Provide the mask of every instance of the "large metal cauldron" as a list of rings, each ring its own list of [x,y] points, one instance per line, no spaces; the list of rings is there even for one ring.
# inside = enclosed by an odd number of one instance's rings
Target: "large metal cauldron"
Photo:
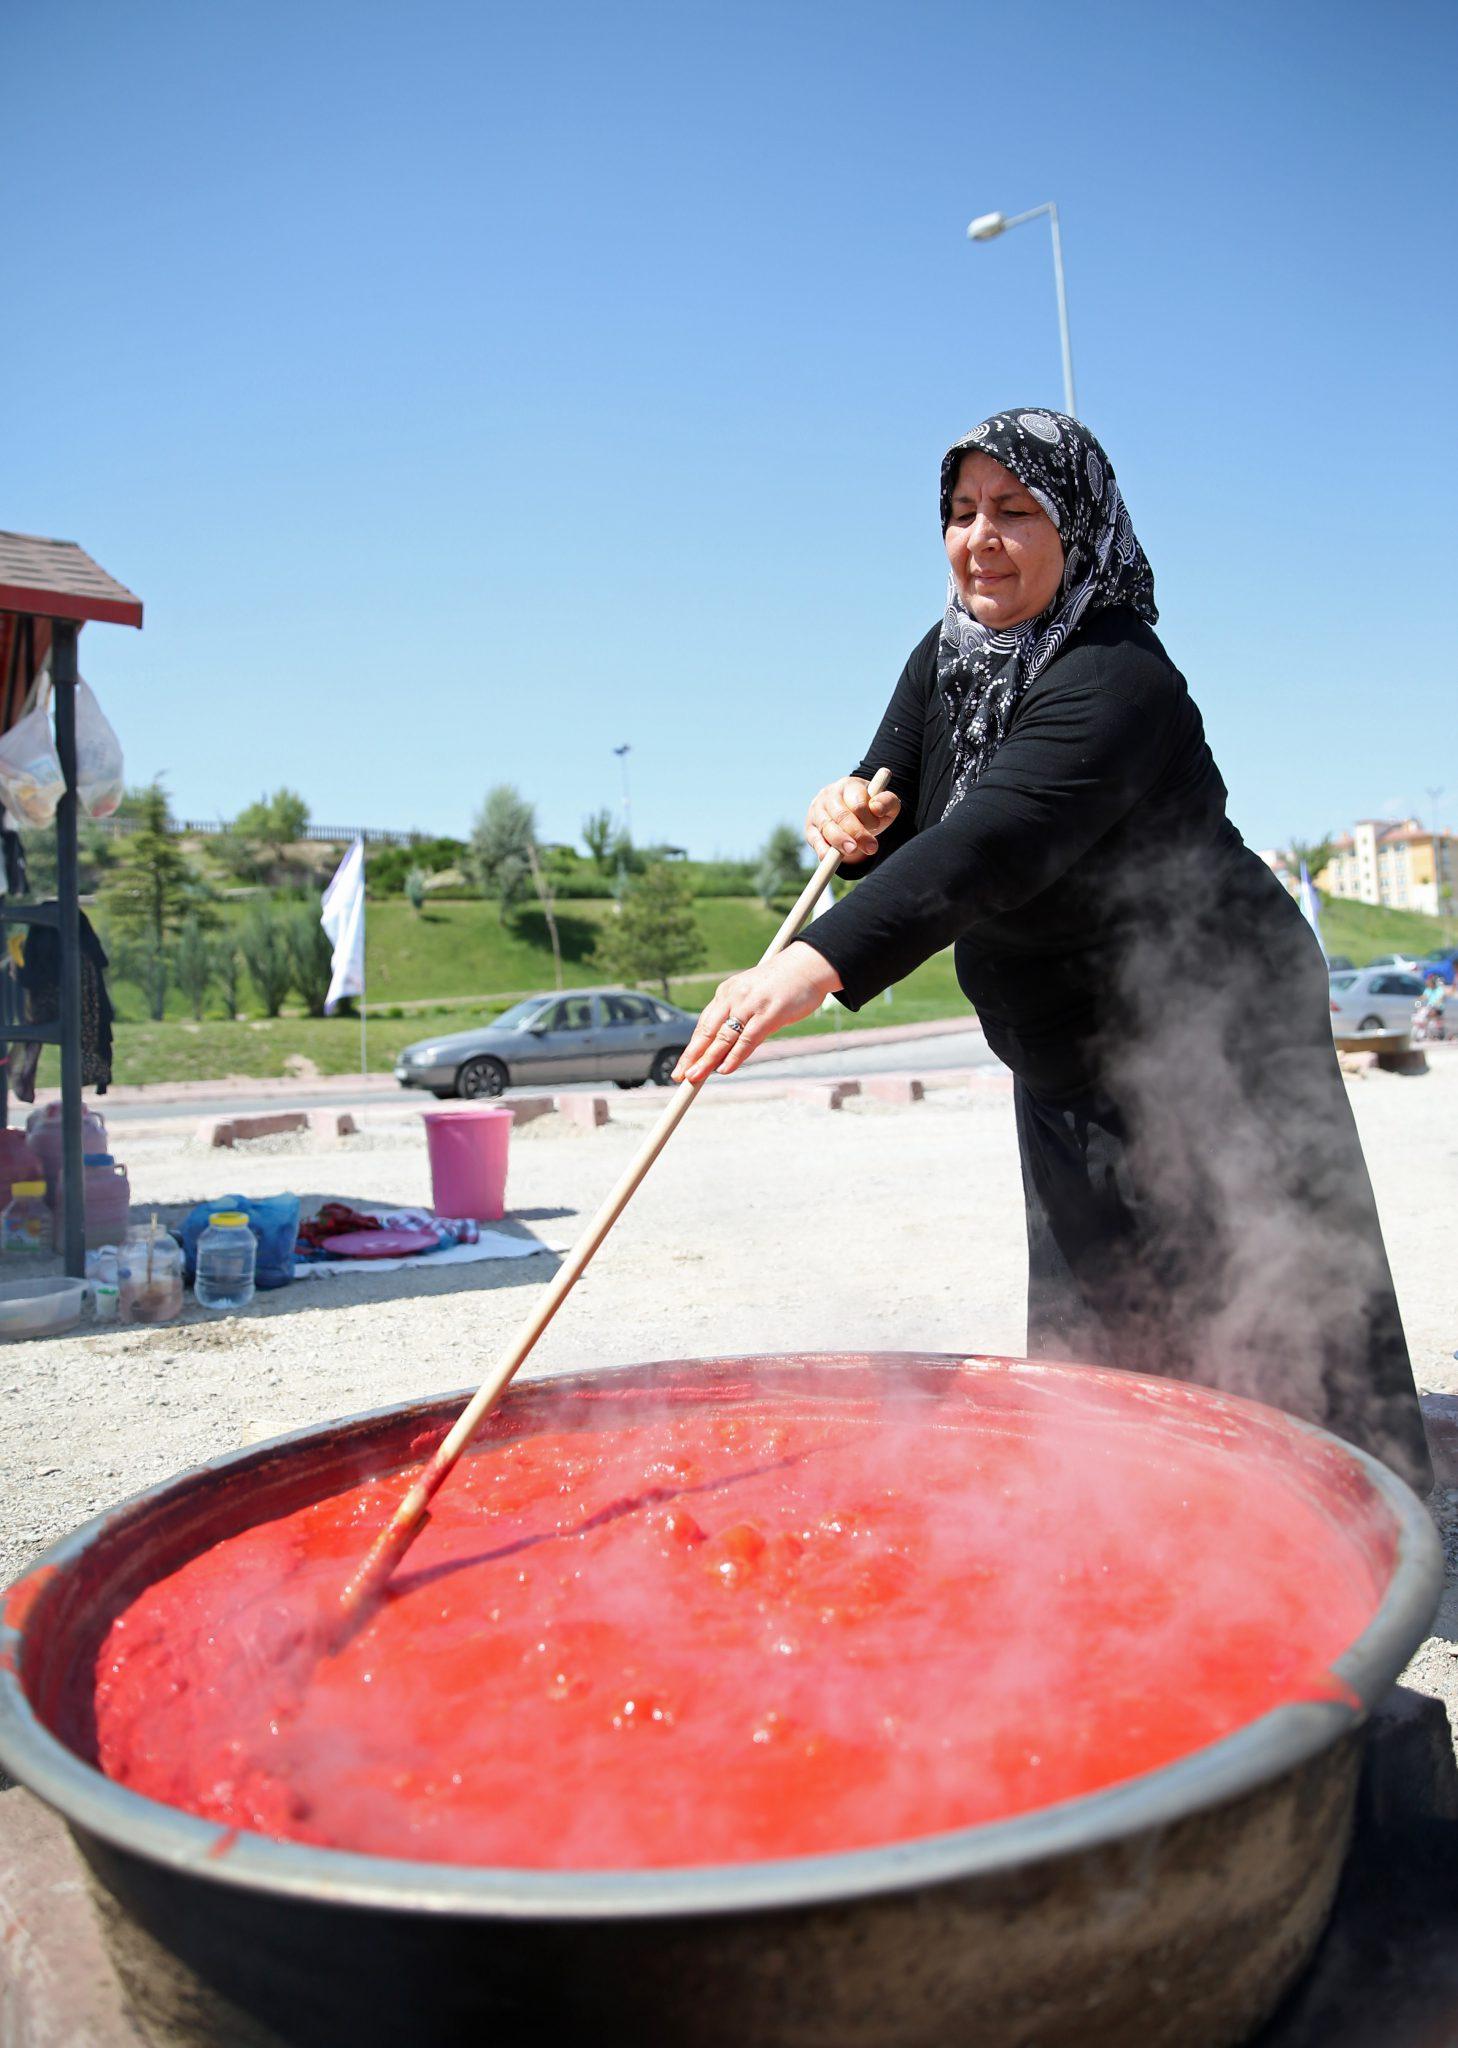
[[[91,1869],[110,1944],[145,2037],[154,2043],[319,2048],[576,2040],[654,2048],[982,2048],[1214,2048],[1243,2041],[1303,1968],[1324,1924],[1348,1840],[1362,1721],[1425,1634],[1442,1586],[1440,1548],[1419,1502],[1383,1467],[1332,1438],[1252,1404],[1128,1375],[1010,1361],[881,1354],[677,1363],[516,1387],[491,1427],[497,1436],[530,1431],[546,1396],[568,1386],[629,1407],[685,1374],[733,1399],[764,1383],[812,1385],[818,1397],[862,1393],[881,1373],[966,1399],[974,1375],[1004,1413],[1072,1403],[1087,1431],[1137,1430],[1153,1457],[1219,1439],[1271,1460],[1330,1514],[1335,1553],[1353,1542],[1384,1594],[1375,1620],[1335,1666],[1352,1698],[1286,1707],[1171,1766],[1103,1792],[1011,1820],[874,1850],[762,1864],[600,1874],[477,1869],[394,1861],[232,1833],[117,1787],[51,1733],[71,1672],[89,1666],[108,1621],[142,1587],[231,1532],[412,1460],[411,1440],[454,1415],[460,1398],[411,1403],[248,1449],[153,1489],[61,1542],[11,1594],[0,1639],[0,1759],[66,1818]]]

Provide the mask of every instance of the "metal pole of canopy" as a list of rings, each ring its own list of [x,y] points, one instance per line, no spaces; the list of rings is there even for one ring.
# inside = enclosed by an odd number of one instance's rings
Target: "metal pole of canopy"
[[[66,787],[56,814],[62,1128],[62,1161],[64,1181],[63,1243],[65,1272],[78,1278],[84,1274],[84,1178],[82,1141],[81,985],[77,828],[76,699],[78,627],[74,621],[56,619],[51,622],[56,745]]]

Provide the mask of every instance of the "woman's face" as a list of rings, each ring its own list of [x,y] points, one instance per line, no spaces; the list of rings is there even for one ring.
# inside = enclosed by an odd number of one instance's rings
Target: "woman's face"
[[[962,458],[953,491],[945,544],[955,583],[965,606],[980,624],[993,629],[1007,628],[1034,617],[1052,603],[1061,582],[1065,556],[1056,527],[1029,492],[1010,471],[985,452],[972,452]]]

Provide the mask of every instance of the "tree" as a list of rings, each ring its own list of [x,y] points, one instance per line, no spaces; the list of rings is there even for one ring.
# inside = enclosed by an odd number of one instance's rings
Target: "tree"
[[[665,999],[669,998],[669,976],[688,972],[704,963],[704,945],[694,916],[693,901],[687,878],[662,862],[651,866],[627,888],[617,915],[606,922],[596,952],[606,974],[628,982],[658,980]]]
[[[231,1021],[237,1018],[240,1007],[241,964],[237,944],[230,938],[225,937],[217,943],[214,952],[214,972],[227,1017]]]
[[[159,779],[137,794],[138,829],[125,839],[113,873],[99,899],[108,927],[120,942],[125,956],[136,968],[154,1020],[161,1020],[167,980],[166,947],[186,915],[196,884],[194,873],[178,846],[164,787]]]
[[[535,810],[511,784],[499,784],[490,791],[474,824],[470,858],[483,892],[498,896],[500,920],[505,923],[508,911],[525,893],[529,879],[541,903],[553,953],[556,987],[563,987],[561,949],[553,894],[546,880],[538,852]]]
[[[291,968],[285,927],[276,912],[268,904],[256,904],[249,911],[240,928],[239,948],[267,1017],[277,1017],[291,984]]]
[[[309,823],[309,806],[298,793],[281,786],[271,796],[263,797],[240,812],[233,822],[229,840],[241,850],[244,864],[251,864],[257,873],[273,868],[288,875],[294,867],[290,848],[303,837]]]
[[[303,1000],[309,1016],[323,1016],[332,976],[333,944],[321,923],[316,909],[312,906],[295,909],[289,917],[283,930],[292,986]]]
[[[587,816],[582,822],[581,836],[596,867],[605,871],[610,867],[616,833],[612,811],[603,808]]]
[[[806,879],[805,842],[793,826],[783,824],[774,828],[762,851],[756,878],[758,892],[765,906],[770,908],[778,897],[797,897]]]
[[[214,950],[195,910],[185,917],[174,949],[172,967],[176,982],[188,999],[195,1020],[201,1020],[215,972]]]
[[[423,869],[417,865],[410,868],[404,877],[403,892],[414,913],[418,916],[422,913],[426,892],[426,875]]]
[[[117,978],[134,984],[142,992],[149,1016],[155,1021],[161,1021],[165,1012],[165,999],[170,980],[170,964],[167,948],[157,946],[151,938],[122,939],[114,943],[112,950],[112,965]]]
[[[1328,835],[1315,842],[1304,842],[1293,839],[1289,847],[1288,858],[1293,875],[1298,875],[1303,861],[1313,882],[1327,865],[1335,849],[1335,840]]]
[[[526,892],[531,867],[526,856],[526,845],[535,835],[534,809],[510,784],[501,784],[489,791],[473,827],[469,856],[470,865],[484,894],[497,896],[501,921],[504,925],[510,911]]]

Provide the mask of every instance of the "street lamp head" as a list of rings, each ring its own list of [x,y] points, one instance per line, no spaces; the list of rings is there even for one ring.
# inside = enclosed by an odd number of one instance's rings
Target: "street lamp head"
[[[1006,217],[1000,212],[993,212],[978,217],[971,222],[966,231],[968,240],[985,241],[998,237],[1004,231],[1007,225]]]

